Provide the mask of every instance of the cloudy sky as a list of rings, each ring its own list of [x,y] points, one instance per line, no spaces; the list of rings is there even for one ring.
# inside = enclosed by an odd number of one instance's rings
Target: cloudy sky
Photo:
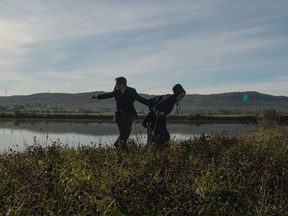
[[[0,96],[25,95],[43,92],[53,92],[75,93],[97,91],[109,91],[113,89],[115,77],[126,76],[129,86],[136,88],[139,93],[157,94],[170,93],[174,84],[181,83],[189,94],[204,94],[245,91],[256,91],[267,94],[288,96],[288,0],[172,0],[77,0],[0,0]]]

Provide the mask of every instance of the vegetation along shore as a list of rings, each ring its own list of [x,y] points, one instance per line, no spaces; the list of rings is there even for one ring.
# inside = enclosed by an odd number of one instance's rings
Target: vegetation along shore
[[[268,118],[277,119],[277,121],[284,123],[288,123],[288,113],[280,113],[273,109],[266,109],[260,112],[246,114],[238,113],[227,114],[219,113],[210,114],[204,113],[192,113],[172,114],[166,118],[168,121],[189,122],[221,122],[256,123],[260,119],[268,117]],[[67,120],[72,119],[77,120],[105,120],[109,121],[113,119],[113,112],[88,112],[70,111],[68,110],[60,112],[50,111],[41,111],[12,110],[8,111],[0,111],[0,119],[12,119],[10,118],[19,119],[52,119]],[[143,120],[145,116],[145,113],[139,113],[139,120]]]
[[[230,136],[223,134],[202,135],[188,140],[172,142],[167,149],[160,151],[155,150],[152,146],[129,143],[128,151],[121,151],[113,148],[99,145],[91,146],[80,146],[76,148],[65,146],[59,141],[55,141],[51,146],[42,147],[36,142],[27,147],[25,151],[20,152],[10,151],[0,154],[0,215],[169,215],[288,215],[288,134],[275,120],[263,119],[259,123],[259,130],[244,135]]]

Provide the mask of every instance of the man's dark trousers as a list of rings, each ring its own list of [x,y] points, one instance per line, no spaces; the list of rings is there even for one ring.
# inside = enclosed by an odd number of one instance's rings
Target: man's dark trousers
[[[132,128],[132,124],[134,117],[133,113],[128,113],[122,112],[124,113],[118,113],[115,119],[115,121],[117,124],[120,136],[119,134],[119,136],[114,144],[114,146],[122,148],[127,148],[127,141],[130,135],[131,130]]]

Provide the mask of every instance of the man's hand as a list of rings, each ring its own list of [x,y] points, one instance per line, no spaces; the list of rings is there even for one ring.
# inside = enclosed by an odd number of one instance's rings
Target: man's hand
[[[92,99],[97,99],[97,96],[95,95],[90,95],[89,98]]]

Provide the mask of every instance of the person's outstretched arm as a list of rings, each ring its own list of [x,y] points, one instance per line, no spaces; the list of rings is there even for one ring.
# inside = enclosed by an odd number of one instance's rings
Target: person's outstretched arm
[[[152,105],[153,107],[153,105],[152,101],[145,98],[141,96],[135,91],[135,99],[139,102],[149,107],[149,109]]]
[[[113,92],[105,93],[97,95],[90,95],[89,99],[90,98],[91,99],[105,99],[114,97],[115,93],[114,95],[114,90]]]

